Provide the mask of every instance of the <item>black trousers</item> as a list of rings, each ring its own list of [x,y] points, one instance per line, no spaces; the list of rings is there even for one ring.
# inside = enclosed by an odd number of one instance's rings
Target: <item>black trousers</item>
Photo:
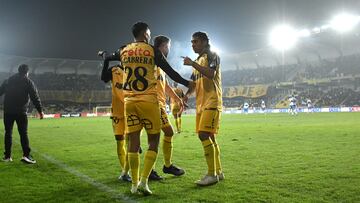
[[[23,114],[12,114],[4,113],[4,117],[5,135],[5,150],[4,154],[6,158],[11,156],[12,138],[12,133],[14,122],[18,123],[17,124],[18,130],[20,136],[21,144],[23,152],[23,156],[27,156],[29,155],[31,150],[29,146],[29,142],[27,130],[28,126],[28,122],[27,115]]]

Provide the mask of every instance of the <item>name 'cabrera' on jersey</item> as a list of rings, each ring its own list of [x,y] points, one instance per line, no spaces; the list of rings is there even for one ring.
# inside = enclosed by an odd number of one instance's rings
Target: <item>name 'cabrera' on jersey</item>
[[[157,95],[156,86],[157,82],[155,73],[156,73],[155,59],[154,48],[150,45],[146,43],[142,42],[135,42],[127,45],[122,48],[120,53],[120,57],[121,63],[124,68],[124,82],[123,89],[125,92],[125,100],[130,101],[147,101],[157,103]]]
[[[204,76],[198,71],[194,68],[192,74],[191,79],[196,82],[196,99],[197,113],[201,112],[206,109],[216,109],[220,111],[222,110],[222,98],[221,79],[220,64],[220,60],[219,56],[215,53],[208,50],[199,56],[195,61],[197,63],[201,66],[205,67],[209,67],[215,70],[215,74],[213,79],[210,79]]]

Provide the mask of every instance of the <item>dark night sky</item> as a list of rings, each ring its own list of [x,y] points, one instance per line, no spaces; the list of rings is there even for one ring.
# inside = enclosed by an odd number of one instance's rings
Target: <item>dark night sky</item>
[[[179,1],[161,0],[104,1],[80,0],[0,0],[0,53],[36,57],[70,58],[79,59],[96,59],[96,53],[98,49],[114,50],[121,45],[132,40],[130,29],[133,23],[140,20],[148,23],[152,31],[152,36],[163,34],[167,35],[181,47],[190,47],[190,39],[193,32],[201,30],[209,33],[212,43],[224,53],[237,53],[260,48],[266,46],[269,32],[273,26],[282,22],[287,22],[301,28],[310,28],[324,24],[335,14],[345,10],[359,15],[360,0],[343,1],[339,0],[221,0],[183,0]]]

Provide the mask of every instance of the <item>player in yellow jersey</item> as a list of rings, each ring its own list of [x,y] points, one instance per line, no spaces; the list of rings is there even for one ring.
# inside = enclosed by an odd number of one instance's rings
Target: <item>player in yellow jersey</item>
[[[104,61],[101,76],[101,80],[106,83],[111,81],[112,91],[112,102],[111,115],[113,130],[117,144],[117,153],[121,168],[121,175],[119,176],[119,180],[128,181],[126,182],[131,182],[131,179],[128,173],[129,171],[129,166],[127,161],[126,142],[124,131],[125,131],[124,110],[124,100],[123,87],[123,68],[119,65],[113,66],[109,69],[109,63]],[[103,57],[105,56],[103,52],[99,52],[99,55]]]
[[[179,102],[173,101],[175,100],[171,98],[170,102],[171,110],[175,120],[175,124],[177,129],[177,133],[180,133],[181,131],[181,119],[182,111],[178,103]],[[185,97],[183,90],[181,88],[177,87],[177,83],[174,83],[174,91],[177,95],[179,98],[183,99],[184,95]]]
[[[224,173],[223,175],[220,159],[220,149],[215,136],[218,132],[220,119],[220,115],[222,110],[222,97],[221,82],[220,59],[218,55],[210,50],[209,38],[205,32],[195,32],[192,36],[192,47],[195,53],[199,55],[195,62],[188,57],[184,57],[184,65],[191,66],[193,67],[193,73],[191,77],[196,84],[195,92],[196,98],[196,130],[202,143],[208,168],[207,174],[201,179],[196,181],[196,185],[205,186],[217,183],[220,180],[224,180]],[[192,90],[189,90],[186,94],[184,101],[186,102],[189,95],[191,94]]]
[[[128,155],[128,159],[131,171],[132,181],[131,193],[136,193],[139,191],[146,195],[153,194],[148,186],[148,178],[156,160],[157,156],[161,125],[160,120],[160,111],[157,93],[156,66],[160,67],[172,79],[191,89],[194,87],[194,83],[184,79],[169,65],[165,57],[160,51],[149,44],[150,38],[150,30],[147,24],[142,22],[138,22],[132,26],[132,31],[135,41],[124,46],[117,52],[110,56],[105,57],[105,61],[116,60],[120,60],[121,64],[124,68],[124,83],[123,88],[125,92],[125,131],[129,140]],[[145,154],[143,168],[140,181],[139,178],[140,156],[139,157],[140,139],[140,134],[143,127],[147,131],[148,143],[149,147]]]
[[[162,69],[158,67],[157,70],[157,85],[158,97],[161,115],[161,124],[162,124],[161,128],[164,133],[162,148],[163,150],[164,161],[163,172],[168,174],[172,174],[176,176],[180,176],[186,173],[184,170],[178,167],[173,164],[171,158],[172,158],[173,138],[174,132],[170,122],[169,122],[166,111],[166,95],[170,96],[174,102],[179,106],[179,110],[183,109],[183,104],[182,99],[180,99],[170,86],[166,80],[166,74]],[[165,36],[161,35],[154,38],[154,47],[160,50],[166,58],[170,50],[170,39]],[[158,174],[153,170],[149,178],[152,180],[158,180],[162,178],[156,175]]]

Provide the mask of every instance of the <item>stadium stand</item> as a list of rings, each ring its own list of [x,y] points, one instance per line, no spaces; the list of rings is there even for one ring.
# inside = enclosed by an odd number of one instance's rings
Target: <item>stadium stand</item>
[[[290,95],[296,95],[299,106],[305,106],[307,98],[311,100],[316,107],[355,106],[360,106],[360,49],[359,31],[346,35],[339,44],[333,42],[340,36],[330,33],[325,33],[309,42],[305,41],[294,50],[284,54],[275,53],[270,47],[248,52],[242,52],[235,57],[236,65],[233,70],[222,66],[223,103],[225,108],[241,108],[244,102],[248,102],[252,107],[257,108],[263,99],[269,108],[288,108],[288,99]],[[111,102],[110,86],[100,81],[99,76],[101,69],[100,61],[93,61],[69,59],[33,58],[0,54],[0,83],[17,71],[16,67],[22,63],[27,63],[32,69],[30,76],[37,85],[44,104],[48,113],[91,112],[95,106],[108,106]],[[195,108],[195,99],[190,97],[189,108]],[[185,73],[184,77],[188,78],[190,73]],[[322,43],[314,43],[316,41]]]

